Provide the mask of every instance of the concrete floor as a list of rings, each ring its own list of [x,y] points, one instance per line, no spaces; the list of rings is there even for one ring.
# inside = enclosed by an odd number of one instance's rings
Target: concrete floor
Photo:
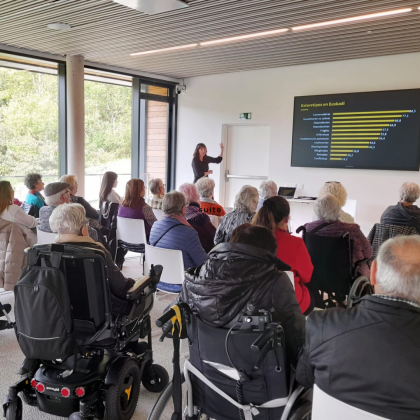
[[[15,374],[20,367],[23,360],[24,356],[19,347],[13,330],[0,331],[0,404],[1,404],[7,392],[10,385],[17,381],[19,377]],[[159,364],[165,367],[172,379],[172,363],[173,345],[171,339],[167,339],[162,343],[158,341],[162,331],[155,326],[155,319],[161,315],[166,307],[175,299],[175,295],[158,295],[158,298],[151,313],[153,329],[153,341],[154,361]],[[140,395],[135,413],[132,420],[146,420],[158,396],[141,387]],[[58,420],[63,418],[49,415],[41,412],[38,409],[24,405],[23,420]],[[127,259],[123,269],[124,276],[136,279],[141,276],[142,272],[138,257]],[[9,303],[13,305],[14,297],[13,292],[3,292],[0,288],[0,301],[3,303]],[[171,411],[169,406],[167,411],[162,418],[170,420],[171,415]],[[182,355],[181,366],[187,354],[184,351]]]

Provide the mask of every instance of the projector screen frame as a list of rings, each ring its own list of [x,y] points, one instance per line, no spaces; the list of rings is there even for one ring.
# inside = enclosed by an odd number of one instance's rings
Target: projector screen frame
[[[412,89],[397,89],[389,90],[367,91],[358,92],[336,93],[313,95],[294,96],[293,111],[292,143],[290,162],[290,167],[295,168],[308,168],[331,169],[344,169],[355,170],[359,169],[366,170],[381,170],[396,171],[419,172],[420,168],[420,128],[418,133],[416,145],[417,149],[416,162],[411,166],[396,167],[382,166],[354,165],[348,164],[343,167],[343,163],[326,165],[321,162],[317,164],[307,164],[303,165],[299,164],[293,164],[294,153],[294,149],[297,145],[297,142],[294,138],[296,129],[296,125],[300,122],[296,116],[296,112],[297,100],[301,104],[303,98],[330,98],[334,96],[351,95],[361,95],[381,93],[406,92],[418,92],[419,101],[419,105],[416,109],[418,115],[417,116],[420,120],[420,88],[414,88]],[[309,99],[309,101],[314,99]]]

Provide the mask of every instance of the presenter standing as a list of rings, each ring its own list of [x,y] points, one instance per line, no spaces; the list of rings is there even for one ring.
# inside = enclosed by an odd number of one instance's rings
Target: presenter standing
[[[209,163],[214,163],[219,164],[222,160],[224,146],[222,143],[220,144],[221,150],[219,156],[215,158],[207,155],[207,149],[204,143],[199,143],[196,147],[195,151],[193,155],[192,166],[194,174],[194,183],[199,179],[205,176],[207,176],[213,173],[213,171],[209,169]]]

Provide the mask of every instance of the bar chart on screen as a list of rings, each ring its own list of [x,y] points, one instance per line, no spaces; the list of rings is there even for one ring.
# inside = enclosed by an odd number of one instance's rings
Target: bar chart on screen
[[[404,119],[412,117],[418,112],[415,108],[410,110],[396,110],[376,111],[354,112],[338,112],[332,114],[330,150],[329,160],[349,161],[355,154],[372,152],[376,149],[378,142],[386,141],[389,135],[393,135],[395,130],[397,135],[404,135],[397,131],[404,128]]]
[[[385,169],[418,171],[420,156],[420,89],[325,95],[302,97],[295,97],[294,111],[291,166],[359,169]]]

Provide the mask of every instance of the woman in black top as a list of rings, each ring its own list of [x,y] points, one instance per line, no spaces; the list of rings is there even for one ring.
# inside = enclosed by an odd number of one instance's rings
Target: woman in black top
[[[195,151],[193,155],[192,166],[194,174],[194,183],[199,179],[205,176],[207,176],[213,173],[213,171],[209,169],[209,163],[215,163],[219,164],[222,160],[224,145],[220,143],[221,150],[220,155],[216,158],[207,156],[207,149],[204,143],[199,143],[196,147]]]

